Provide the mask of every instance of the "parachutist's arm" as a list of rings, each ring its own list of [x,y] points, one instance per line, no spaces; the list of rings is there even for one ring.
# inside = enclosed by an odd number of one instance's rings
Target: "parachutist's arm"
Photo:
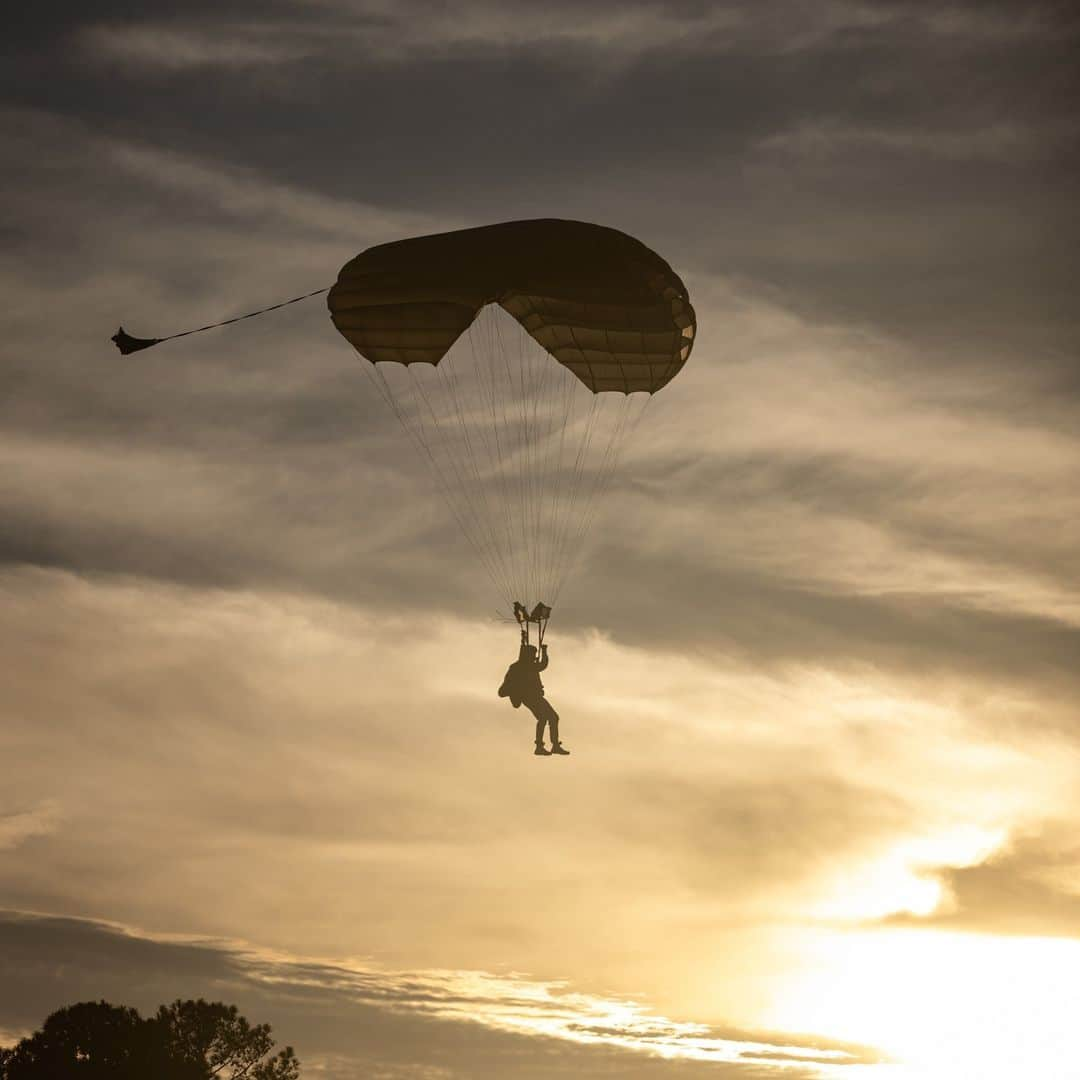
[[[548,665],[548,651],[546,645],[541,645],[541,659],[537,665],[537,671],[540,672],[544,671]]]

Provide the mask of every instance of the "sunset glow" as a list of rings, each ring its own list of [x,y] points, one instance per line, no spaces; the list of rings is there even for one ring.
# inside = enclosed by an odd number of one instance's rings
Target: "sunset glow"
[[[990,937],[985,935],[879,930],[871,933],[821,934],[808,943],[814,971],[795,979],[770,1014],[769,1022],[780,1029],[822,1031],[874,1045],[908,1068],[909,1075],[944,1080],[966,1077],[999,1080],[1028,1075],[1065,1080],[1075,1073],[1077,984],[1075,975],[1080,945],[1051,939]]]
[[[1061,3],[552,0],[548,3],[308,0],[79,4],[26,5],[0,45],[0,250],[0,1080],[41,1080],[6,1068],[87,1049],[42,1025],[82,1002],[113,1019],[174,1002],[223,1002],[297,1051],[274,1080],[1071,1080],[1080,1073],[1080,356],[1075,301],[1079,24]]]

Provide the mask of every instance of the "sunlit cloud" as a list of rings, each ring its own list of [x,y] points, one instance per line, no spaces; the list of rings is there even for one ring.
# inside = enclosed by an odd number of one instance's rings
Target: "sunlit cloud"
[[[410,1010],[457,1022],[476,1023],[504,1031],[622,1049],[670,1058],[735,1063],[767,1061],[784,1056],[793,1064],[820,1062],[842,1064],[860,1060],[848,1050],[716,1037],[707,1025],[672,1021],[635,1002],[608,999],[572,991],[563,983],[539,982],[520,976],[500,976],[478,971],[382,972],[334,965],[290,964],[277,957],[266,959],[249,952],[236,958],[254,980],[282,987],[303,986],[317,990],[331,990],[352,1001]]]
[[[709,1000],[708,1020],[724,1017],[746,1028],[779,990],[800,947],[797,928],[883,919],[902,911],[932,919],[948,911],[943,866],[963,867],[987,858],[1003,833],[1047,818],[1075,790],[1080,764],[1047,736],[971,744],[985,708],[962,681],[949,690],[888,677],[807,670],[765,673],[726,658],[651,654],[594,632],[559,636],[548,686],[583,765],[559,775],[534,769],[529,732],[493,694],[503,668],[501,625],[428,616],[422,620],[294,595],[197,588],[26,570],[5,574],[2,631],[12,637],[3,695],[20,718],[4,735],[24,763],[10,785],[11,798],[49,795],[63,806],[67,828],[38,842],[34,860],[7,866],[6,890],[24,906],[58,908],[57,882],[79,882],[64,902],[159,925],[180,918],[177,900],[197,888],[208,916],[196,928],[317,953],[379,954],[409,968],[423,961],[456,970],[477,950],[550,979],[589,971],[589,981],[629,991],[649,983],[651,1003],[670,1016]],[[86,770],[86,750],[56,737],[75,712],[92,719],[95,768]],[[284,858],[296,872],[269,901],[244,885]],[[622,949],[625,934],[649,937],[649,952]],[[606,874],[579,878],[574,867],[602,860]],[[171,765],[150,789],[141,781],[165,757]],[[334,895],[334,919],[324,921],[316,897]],[[35,674],[45,668],[66,673],[43,688]],[[426,914],[434,891],[444,898],[437,921]],[[497,895],[498,916],[475,917]],[[487,754],[505,763],[493,774]]]
[[[49,835],[58,825],[59,812],[57,804],[51,801],[46,802],[21,810],[6,810],[0,804],[0,850],[16,848],[30,837]]]
[[[725,1035],[704,1024],[674,1021],[633,1000],[583,993],[562,982],[539,980],[517,973],[498,974],[472,970],[391,970],[362,961],[330,962],[253,948],[245,944],[171,935],[152,935],[120,925],[8,912],[0,914],[0,936],[8,952],[7,976],[29,978],[33,999],[65,991],[58,976],[40,963],[63,954],[67,968],[65,983],[83,994],[120,992],[143,1000],[156,984],[171,979],[189,988],[203,984],[211,994],[226,991],[244,1001],[277,1002],[276,1036],[296,1042],[306,1065],[318,1076],[324,1069],[334,1074],[367,1061],[422,1070],[444,1042],[447,1025],[460,1031],[457,1040],[468,1047],[470,1030],[483,1029],[514,1037],[508,1051],[520,1059],[531,1042],[540,1042],[557,1075],[574,1075],[575,1065],[587,1072],[592,1052],[620,1055],[628,1075],[636,1075],[634,1058],[732,1066],[719,1076],[760,1077],[753,1065],[774,1065],[782,1075],[830,1075],[820,1069],[879,1060],[874,1051],[855,1045],[739,1034]],[[292,1036],[283,1026],[315,1011],[324,1016],[320,1031]],[[350,1055],[333,1054],[333,1046],[355,1026]],[[407,1019],[407,1042],[395,1041],[393,1015]],[[389,1035],[364,1046],[379,1018]],[[446,1063],[448,1076],[460,1076],[456,1061]],[[579,1052],[559,1049],[559,1045],[582,1048],[583,1057],[568,1056]]]
[[[1067,1026],[1079,917],[1080,455],[1075,332],[1073,24],[1051,3],[1024,8],[897,3],[452,5],[333,1],[294,7],[224,0],[198,14],[158,2],[127,18],[80,6],[26,10],[5,42],[3,311],[0,411],[0,701],[0,897],[5,907],[70,916],[9,919],[0,956],[1,1042],[79,996],[153,1007],[178,995],[221,997],[274,1026],[320,1080],[504,1080],[528,1067],[554,1078],[1059,1078],[1076,1057]],[[324,286],[357,250],[402,236],[552,213],[624,227],[671,260],[694,296],[701,332],[688,368],[651,405],[552,624],[546,684],[573,756],[558,763],[533,757],[531,724],[494,695],[516,646],[451,520],[318,299],[121,360],[108,335],[173,333]]]
[[[943,867],[965,867],[979,865],[1004,841],[1004,832],[964,825],[921,837],[904,839],[883,852],[877,852],[865,865],[849,864],[832,886],[833,892],[814,913],[823,920],[871,920],[901,913],[917,916],[927,916],[948,905],[951,899],[939,876]]]

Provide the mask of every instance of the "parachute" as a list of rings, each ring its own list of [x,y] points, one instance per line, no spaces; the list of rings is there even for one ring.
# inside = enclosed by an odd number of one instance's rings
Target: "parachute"
[[[683,368],[693,344],[697,324],[685,285],[665,261],[639,241],[614,229],[576,221],[542,219],[504,223],[382,244],[362,252],[343,267],[326,300],[335,327],[367,362],[364,369],[429,467],[435,482],[501,599],[527,634],[531,622],[541,633],[583,546],[625,446],[633,441],[646,404]]]
[[[540,639],[565,581],[578,558],[625,446],[632,443],[648,401],[682,369],[693,347],[697,321],[684,284],[665,261],[639,241],[615,229],[569,220],[540,219],[510,222],[398,241],[369,248],[342,267],[335,284],[258,310],[162,337],[139,338],[120,327],[112,339],[124,356],[179,338],[250,319],[326,292],[332,323],[366,361],[364,369],[428,464],[436,484],[504,604],[527,635],[536,624]]]

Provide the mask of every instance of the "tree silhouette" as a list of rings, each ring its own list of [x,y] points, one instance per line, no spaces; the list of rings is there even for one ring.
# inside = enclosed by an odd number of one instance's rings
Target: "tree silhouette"
[[[151,1023],[156,1027],[158,1043],[167,1050],[170,1061],[189,1065],[197,1071],[191,1073],[193,1080],[217,1077],[228,1080],[292,1080],[299,1076],[299,1065],[290,1046],[268,1058],[274,1045],[269,1024],[262,1024],[252,1027],[234,1006],[200,1000],[175,1001],[171,1006],[161,1006]],[[177,1080],[187,1080],[187,1072],[177,1074]]]
[[[134,1009],[112,1006],[103,1001],[81,1003],[59,1010],[48,1017],[40,1030],[0,1056],[0,1076],[7,1080],[35,1080],[49,1076],[59,1077],[69,1075],[85,1080],[112,1077],[124,1080],[145,1071],[151,1059],[149,1034],[142,1019]]]
[[[200,999],[183,1001],[160,1007],[153,1018],[143,1019],[136,1010],[100,1002],[83,1002],[59,1010],[48,1017],[40,1030],[8,1050],[0,1048],[0,1080],[147,1080],[150,1076],[157,1080],[299,1080],[299,1063],[290,1046],[272,1056],[273,1041],[269,1024],[252,1025],[232,1006]]]

